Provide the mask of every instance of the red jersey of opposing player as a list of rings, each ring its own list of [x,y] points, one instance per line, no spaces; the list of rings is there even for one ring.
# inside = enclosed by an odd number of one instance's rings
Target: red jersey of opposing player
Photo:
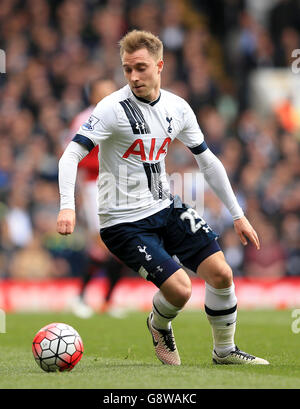
[[[97,144],[91,151],[79,164],[79,168],[84,169],[85,181],[96,181],[98,176],[99,170],[99,163],[98,158],[99,148]],[[71,123],[70,128],[70,139],[68,142],[72,139],[78,130],[82,123],[86,122],[90,116],[94,108],[95,107],[91,106],[86,109],[78,114]]]

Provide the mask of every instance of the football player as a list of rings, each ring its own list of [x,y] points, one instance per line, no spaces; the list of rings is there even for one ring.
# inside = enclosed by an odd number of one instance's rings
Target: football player
[[[220,161],[209,149],[192,110],[186,101],[160,87],[163,68],[163,45],[159,38],[148,32],[133,30],[125,35],[120,42],[120,51],[123,70],[128,85],[106,97],[95,108],[88,121],[83,124],[66,149],[59,163],[59,184],[61,201],[56,230],[61,234],[72,234],[75,224],[75,210],[74,193],[77,165],[95,146],[99,145],[99,209],[101,238],[111,252],[146,279],[152,282],[159,288],[153,298],[153,308],[147,320],[157,357],[165,364],[180,365],[181,361],[175,341],[171,323],[180,312],[191,296],[191,281],[184,267],[193,271],[205,281],[205,311],[212,328],[213,340],[212,358],[215,364],[269,364],[265,360],[242,351],[236,346],[234,338],[236,326],[237,306],[232,270],[226,261],[217,240],[217,235],[195,210],[171,195],[165,171],[165,159],[170,144],[176,138],[186,145],[194,155],[196,161],[207,182],[231,213],[235,230],[244,246],[250,241],[258,251],[260,246],[257,234],[245,216],[234,194],[224,167]]]

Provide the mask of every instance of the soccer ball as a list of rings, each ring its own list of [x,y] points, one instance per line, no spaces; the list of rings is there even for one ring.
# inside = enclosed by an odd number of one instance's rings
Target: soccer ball
[[[62,323],[52,323],[40,329],[33,339],[32,348],[33,355],[37,363],[44,371],[49,372],[72,370],[76,364],[80,361],[84,350],[81,338],[77,331],[69,325]]]

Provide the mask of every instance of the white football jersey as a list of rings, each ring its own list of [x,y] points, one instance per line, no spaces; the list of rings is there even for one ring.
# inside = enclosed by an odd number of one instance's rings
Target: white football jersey
[[[172,200],[165,170],[165,158],[170,144],[176,137],[194,152],[199,153],[205,144],[203,135],[197,122],[195,115],[187,102],[181,98],[165,90],[161,90],[159,98],[151,103],[135,96],[128,85],[106,97],[97,104],[87,122],[81,125],[73,140],[85,146],[90,150],[95,146],[99,144],[99,177],[98,181],[99,195],[99,208],[100,224],[102,228],[111,226],[115,224],[135,221],[149,216],[169,206]]]

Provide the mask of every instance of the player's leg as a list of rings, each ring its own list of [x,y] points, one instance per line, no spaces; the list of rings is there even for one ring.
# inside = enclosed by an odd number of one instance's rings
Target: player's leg
[[[70,308],[73,313],[77,316],[81,318],[90,318],[94,313],[93,308],[86,302],[85,297],[86,293],[86,289],[88,285],[92,279],[100,263],[89,255],[89,254],[87,255],[88,259],[81,279],[80,287],[78,295],[73,298],[70,302]]]
[[[121,272],[123,268],[123,266],[115,257],[111,256],[109,256],[108,260],[104,263],[103,267],[109,280],[109,286],[107,292],[105,296],[105,301],[108,306],[110,304],[113,292],[116,286],[122,276]]]
[[[206,283],[205,306],[207,315],[212,328],[214,343],[213,357],[215,362],[224,364],[235,363],[268,364],[268,362],[245,353],[237,349],[234,340],[237,311],[237,303],[233,281],[231,268],[227,263],[221,250],[216,240],[218,236],[203,219],[198,214],[194,209],[188,207],[184,204],[177,201],[176,206],[172,212],[168,226],[166,241],[167,245],[166,249],[171,254],[175,254],[183,265],[199,275]]]
[[[172,320],[176,317],[189,299],[191,295],[191,282],[186,272],[181,268],[180,268],[167,278],[160,287],[153,297],[152,322],[156,329],[170,329]]]
[[[209,321],[212,327],[214,346],[214,350],[220,355],[225,356],[235,348],[234,337],[236,324],[237,310],[237,300],[235,294],[232,274],[232,270],[226,262],[222,252],[218,251],[207,258],[200,264],[197,270],[197,274],[205,281],[205,310]]]
[[[183,269],[180,269],[175,272],[160,286],[159,291],[156,292],[153,298],[153,313],[152,322],[156,329],[169,329],[171,325],[171,321],[176,317],[191,296],[191,280]]]
[[[147,320],[148,328],[152,336],[156,354],[163,363],[173,365],[180,365],[180,360],[174,338],[171,322],[177,315],[189,298],[191,293],[191,285],[189,277],[179,264],[170,255],[165,249],[163,245],[163,241],[158,232],[165,219],[165,214],[169,211],[167,210],[140,221],[113,226],[106,229],[101,229],[101,236],[104,242],[109,249],[113,253],[129,267],[136,271],[145,279],[152,282],[158,289],[157,293],[153,296],[153,308]]]
[[[218,251],[205,259],[200,263],[197,269],[197,273],[201,278],[205,280],[205,310],[212,329],[213,339],[213,359],[214,363],[223,364],[269,364],[266,360],[254,356],[239,350],[236,346],[234,339],[236,326],[237,314],[237,301],[233,279],[232,270],[226,261],[222,251]]]
[[[85,295],[86,289],[88,285],[94,276],[96,272],[99,268],[100,264],[98,260],[96,260],[88,255],[88,260],[86,268],[83,274],[82,279],[81,285],[79,293],[79,298],[84,302]]]
[[[104,245],[99,240],[99,230],[100,228],[98,212],[98,191],[96,181],[85,181],[82,186],[83,192],[83,206],[84,214],[88,229],[88,234],[87,241],[89,244],[87,250],[87,254],[88,260],[87,265],[82,277],[82,282],[79,297],[84,303],[84,296],[86,288],[95,274],[99,267],[107,257],[107,250],[104,249]]]
[[[124,310],[114,306],[113,301],[113,297],[114,291],[118,283],[122,276],[122,272],[124,267],[124,265],[112,255],[109,255],[108,260],[103,264],[102,268],[104,269],[108,282],[108,287],[105,296],[104,302],[100,310],[107,313],[115,318],[123,318],[127,315]]]
[[[88,235],[87,239],[91,244],[87,250],[87,261],[85,270],[83,272],[81,279],[81,286],[78,295],[71,300],[70,305],[71,311],[80,318],[89,318],[95,313],[92,307],[86,303],[85,299],[86,289],[101,264],[105,258],[105,254],[102,248],[98,246],[99,242],[99,228],[100,230],[98,212],[97,195],[97,185],[95,180],[89,182],[85,181],[82,185],[83,193],[83,208],[88,230]],[[98,251],[94,251],[96,247]]]
[[[167,278],[161,285],[159,291],[153,296],[153,308],[147,320],[148,328],[152,336],[156,354],[162,363],[172,365],[180,365],[181,361],[176,345],[173,331],[171,323],[177,316],[191,296],[191,282],[186,272],[181,268],[180,268]]]

